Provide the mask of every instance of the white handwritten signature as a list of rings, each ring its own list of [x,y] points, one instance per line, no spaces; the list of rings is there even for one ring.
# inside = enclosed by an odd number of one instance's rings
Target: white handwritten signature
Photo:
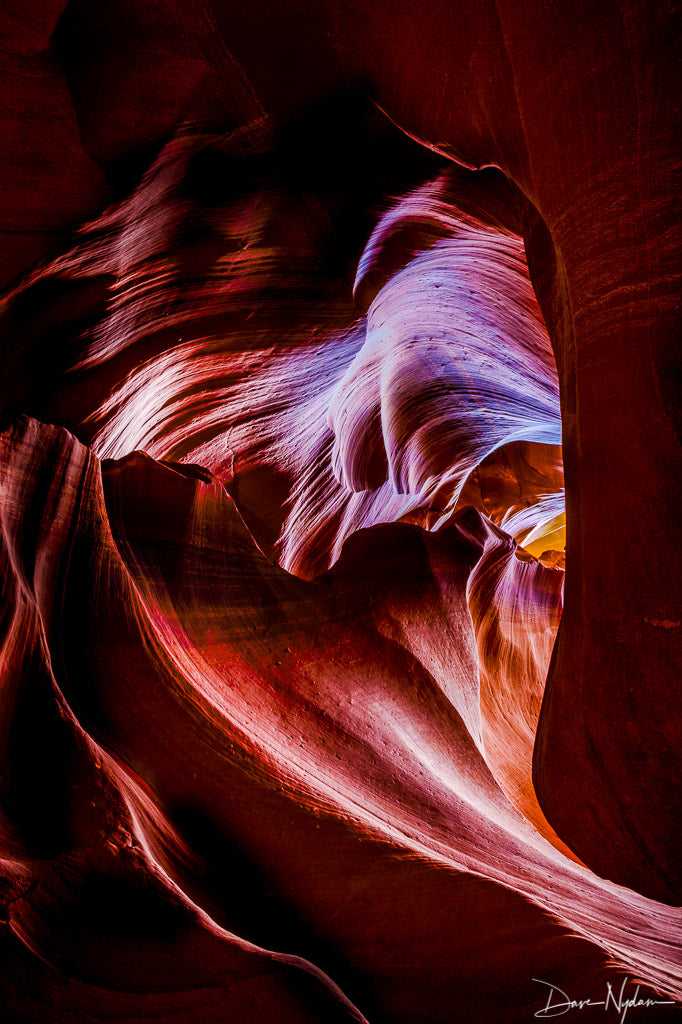
[[[624,977],[617,995],[611,983],[607,982],[605,999],[601,1000],[583,999],[571,999],[566,992],[554,984],[535,978],[531,980],[549,988],[546,1005],[534,1013],[535,1018],[547,1018],[559,1016],[574,1010],[582,1010],[588,1007],[602,1007],[606,1013],[611,1008],[620,1015],[619,1024],[624,1024],[628,1011],[637,1008],[650,1008],[656,1006],[676,1005],[673,1000],[659,1000],[649,997],[640,997],[640,985],[636,984],[633,994],[628,997],[626,991],[630,978]]]

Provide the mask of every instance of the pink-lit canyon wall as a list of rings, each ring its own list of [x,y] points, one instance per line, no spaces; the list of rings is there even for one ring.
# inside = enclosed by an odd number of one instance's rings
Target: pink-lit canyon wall
[[[620,1020],[616,1002],[638,995],[626,1018],[644,1024],[679,1021],[682,993],[680,815],[680,466],[676,380],[679,316],[679,15],[673,4],[586,2],[358,3],[116,2],[11,3],[0,14],[3,133],[0,137],[0,428],[0,911],[0,1008],[12,1024],[98,1022],[439,1024],[531,1021],[551,997],[595,1000],[565,1019]]]

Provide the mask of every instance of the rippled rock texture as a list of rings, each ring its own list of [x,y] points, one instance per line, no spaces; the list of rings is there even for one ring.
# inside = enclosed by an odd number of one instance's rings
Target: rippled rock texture
[[[674,381],[681,245],[675,187],[679,19],[671,4],[437,3],[428,13],[405,3],[114,3],[11,4],[3,14],[2,236],[0,522],[3,599],[0,622],[0,1003],[12,1024],[98,1022],[435,1024],[526,1021],[562,1010],[583,1020],[679,1021],[682,980],[680,856],[679,455]]]

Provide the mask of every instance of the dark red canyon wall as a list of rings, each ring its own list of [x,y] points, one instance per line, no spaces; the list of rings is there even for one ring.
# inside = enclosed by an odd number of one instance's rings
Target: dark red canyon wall
[[[8,1021],[473,1022],[526,1022],[551,1001],[591,998],[579,1020],[618,1020],[629,997],[628,1020],[675,1021],[681,996],[680,752],[679,441],[676,387],[679,297],[679,12],[674,4],[589,2],[369,3],[13,3],[2,9],[0,176],[1,367],[0,529],[3,593],[0,626],[0,1004]]]

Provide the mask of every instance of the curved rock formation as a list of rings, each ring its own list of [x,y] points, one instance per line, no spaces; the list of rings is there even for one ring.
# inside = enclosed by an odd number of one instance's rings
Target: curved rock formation
[[[372,1024],[531,1019],[553,993],[615,1008],[631,995],[652,1022],[680,1017],[679,841],[673,826],[680,808],[678,445],[673,363],[680,246],[674,182],[678,20],[673,8],[615,4],[439,3],[428,14],[401,0],[367,4],[120,3],[9,6],[0,71],[7,81],[0,225],[3,238],[0,548],[4,597],[0,633],[0,875],[3,1007],[9,1021],[364,1022]]]

